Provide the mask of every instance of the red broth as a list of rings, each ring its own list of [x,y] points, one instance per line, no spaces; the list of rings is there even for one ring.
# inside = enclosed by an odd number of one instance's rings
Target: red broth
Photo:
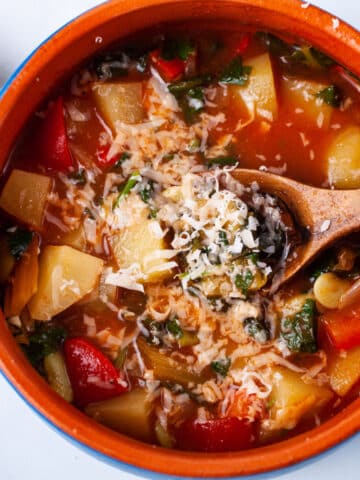
[[[259,191],[255,185],[245,188],[230,179],[233,167],[261,169],[324,188],[355,188],[360,186],[359,86],[352,74],[309,45],[250,29],[203,29],[190,37],[184,27],[175,26],[137,35],[86,64],[32,116],[15,148],[2,181],[0,251],[2,262],[3,307],[11,330],[35,368],[62,397],[108,427],[142,440],[169,448],[206,451],[238,450],[276,441],[311,428],[334,414],[357,395],[360,372],[360,346],[346,324],[357,325],[357,297],[349,308],[342,308],[348,291],[359,279],[359,241],[356,235],[339,242],[274,295],[267,292],[290,237],[301,241],[301,228],[280,201]]]

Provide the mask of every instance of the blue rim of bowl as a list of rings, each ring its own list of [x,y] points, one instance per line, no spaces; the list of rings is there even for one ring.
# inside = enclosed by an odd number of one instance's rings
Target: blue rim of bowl
[[[51,421],[34,406],[15,386],[0,368],[0,373],[8,384],[27,405],[28,407],[42,419],[47,426],[54,430],[73,445],[95,458],[123,471],[128,473],[152,480],[162,480],[166,479],[179,480],[185,480],[190,478],[199,479],[203,477],[181,477],[157,472],[132,465],[114,458],[95,449],[76,439]],[[220,477],[224,480],[267,480],[273,478],[275,474],[281,476],[289,473],[293,473],[301,467],[308,466],[333,453],[341,445],[351,442],[354,438],[359,436],[360,432],[354,434],[333,446],[304,460],[292,465],[260,474],[256,474],[244,476],[217,477],[212,480],[219,480]],[[0,100],[16,78],[37,51],[53,37],[62,30],[82,15],[97,8],[101,4],[106,2],[106,0],[98,5],[88,9],[77,16],[71,19],[56,30],[38,45],[21,63],[13,72],[5,82],[0,91]],[[213,477],[205,477],[209,480]]]

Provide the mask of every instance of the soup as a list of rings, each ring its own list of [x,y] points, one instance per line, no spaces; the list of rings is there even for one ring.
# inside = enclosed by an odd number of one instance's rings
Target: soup
[[[60,396],[99,422],[119,432],[162,447],[211,452],[240,450],[278,441],[324,422],[357,396],[360,373],[359,235],[344,238],[279,290],[275,280],[293,246],[306,241],[304,230],[281,200],[260,190],[258,184],[241,185],[231,176],[234,168],[250,168],[287,176],[312,185],[327,188],[360,188],[360,84],[355,76],[310,45],[251,29],[198,29],[191,37],[182,26],[174,26],[138,35],[83,65],[31,118],[13,152],[3,175],[0,198],[1,216],[0,250],[3,311],[14,337],[34,367]]]

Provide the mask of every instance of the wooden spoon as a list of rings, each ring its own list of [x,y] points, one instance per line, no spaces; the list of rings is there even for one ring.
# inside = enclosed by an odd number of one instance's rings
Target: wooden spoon
[[[283,269],[277,273],[275,283],[277,288],[292,277],[322,250],[339,238],[360,229],[360,189],[352,190],[333,190],[311,187],[288,178],[261,171],[246,169],[234,169],[230,174],[243,185],[248,185],[255,182],[259,185],[260,190],[278,197],[283,201],[292,213],[299,227],[306,228],[309,234],[307,239],[299,245],[294,247],[285,264]]]

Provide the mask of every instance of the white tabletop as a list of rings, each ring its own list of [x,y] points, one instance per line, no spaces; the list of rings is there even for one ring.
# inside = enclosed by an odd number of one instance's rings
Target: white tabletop
[[[84,452],[63,438],[34,413],[13,390],[0,375],[0,480],[64,480],[64,478],[94,480],[136,480],[144,477],[126,473],[103,462]],[[88,8],[101,3],[97,0],[0,0],[0,87],[22,60],[45,38],[59,27]],[[298,480],[338,480],[359,478],[360,462],[360,434],[323,455],[289,470],[263,476],[252,477],[253,480],[267,479]],[[318,5],[352,24],[360,29],[360,0],[312,0],[314,4]],[[149,478],[155,478],[150,474]]]

